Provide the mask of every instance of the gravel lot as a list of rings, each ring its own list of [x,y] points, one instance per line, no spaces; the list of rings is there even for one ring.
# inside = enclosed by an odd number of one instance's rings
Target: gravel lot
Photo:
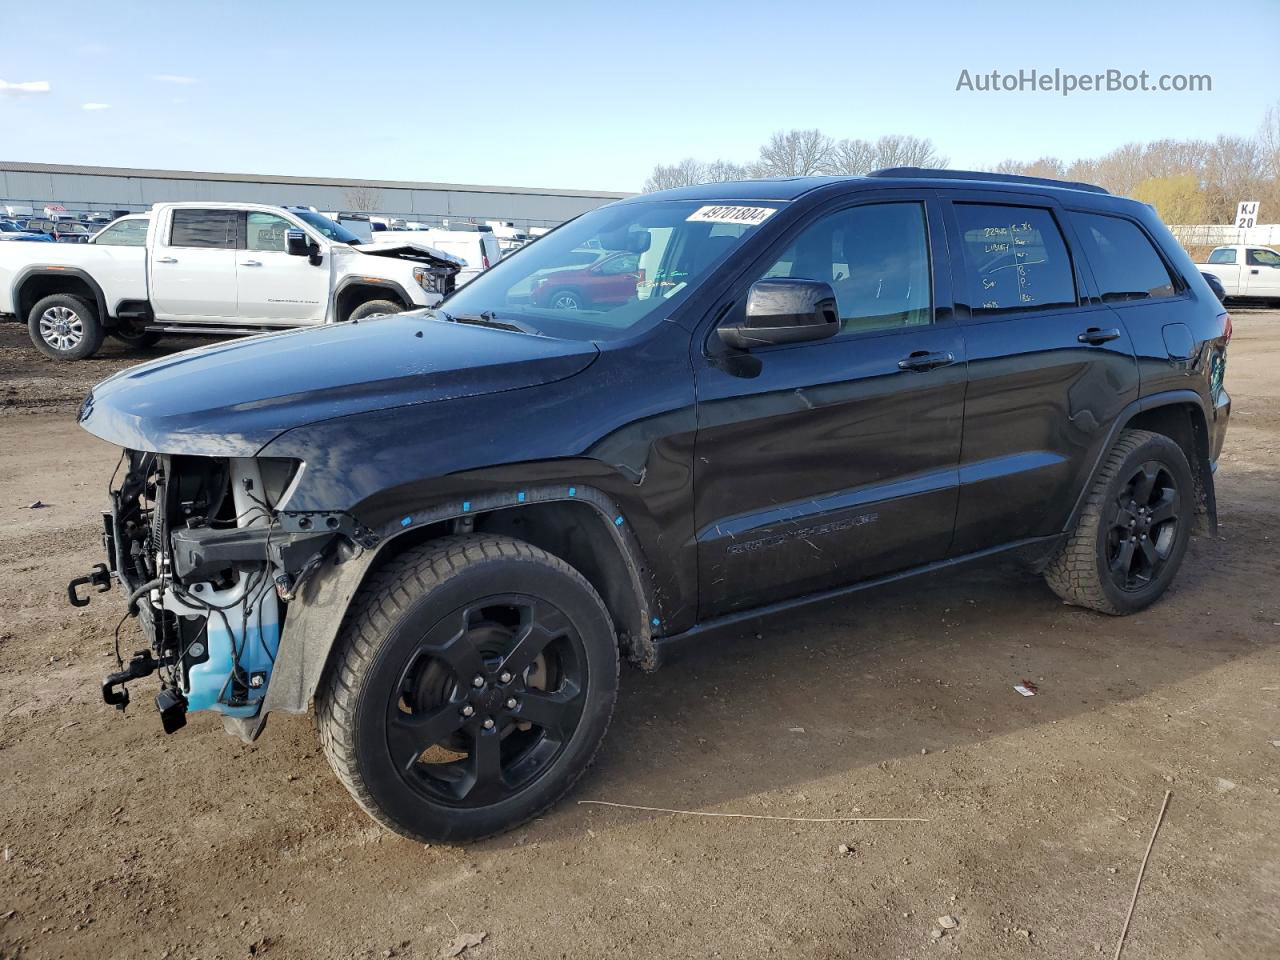
[[[1236,407],[1219,476],[1220,537],[1195,541],[1173,592],[1152,610],[1113,620],[1060,604],[1039,579],[1007,563],[970,568],[767,623],[650,676],[626,670],[620,706],[598,763],[563,804],[519,832],[464,848],[416,845],[384,833],[361,814],[329,771],[309,718],[277,717],[254,746],[226,737],[216,719],[197,714],[179,735],[164,737],[144,682],[124,716],[100,703],[97,684],[110,667],[120,596],[77,610],[65,604],[64,584],[100,559],[96,529],[116,451],[75,427],[74,412],[87,386],[118,368],[197,340],[132,353],[114,343],[92,362],[59,365],[39,358],[19,325],[0,325],[0,764],[0,957],[311,958],[440,957],[459,934],[484,935],[465,960],[505,957],[1074,958],[1112,955],[1163,793],[1174,792],[1138,901],[1124,958],[1272,958],[1280,956],[1280,450],[1280,311],[1237,310],[1227,381]],[[815,824],[674,816],[578,804],[589,799],[713,812],[802,817],[925,817],[928,823]],[[1023,678],[1040,686],[1034,699],[1013,692]],[[137,631],[126,623],[123,648],[133,650]]]

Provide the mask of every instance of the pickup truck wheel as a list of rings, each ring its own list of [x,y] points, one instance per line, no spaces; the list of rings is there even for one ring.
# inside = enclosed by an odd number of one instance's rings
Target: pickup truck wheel
[[[1159,598],[1171,583],[1185,555],[1193,523],[1195,482],[1182,447],[1169,437],[1144,430],[1125,430],[1107,455],[1091,489],[1076,527],[1044,572],[1049,585],[1064,601],[1114,615],[1128,614],[1143,609]]]
[[[357,802],[372,818],[401,835],[421,841],[469,841],[508,830],[541,813],[565,794],[591,763],[608,727],[618,690],[619,651],[612,622],[598,594],[584,577],[563,561],[523,541],[491,534],[446,538],[406,552],[375,573],[351,606],[317,698],[317,723],[328,760]]]
[[[139,324],[128,322],[121,322],[118,326],[109,331],[109,335],[131,347],[138,348],[145,348],[155,345],[162,337],[161,333],[147,331]]]
[[[398,303],[387,300],[371,300],[363,303],[356,307],[348,316],[347,320],[360,320],[375,316],[401,313],[403,309]]]
[[[29,334],[36,348],[48,357],[61,360],[81,360],[93,355],[101,345],[104,334],[94,306],[82,298],[67,294],[54,294],[39,300],[30,311],[28,319]]]

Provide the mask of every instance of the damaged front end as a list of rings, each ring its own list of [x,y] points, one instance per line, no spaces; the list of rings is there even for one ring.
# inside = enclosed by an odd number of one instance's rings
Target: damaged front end
[[[352,521],[340,514],[286,515],[279,510],[303,467],[297,460],[201,457],[125,451],[122,483],[111,492],[112,510],[104,515],[104,539],[109,571],[127,594],[128,615],[136,616],[149,645],[103,682],[103,700],[123,710],[130,700],[124,684],[155,672],[161,676],[161,691],[156,700],[166,733],[182,727],[187,711],[210,710],[232,718],[252,718],[259,713],[269,685],[290,600],[298,587],[332,552],[356,549]],[[90,583],[100,591],[111,585],[104,570],[69,584],[70,602],[84,605],[77,588]]]

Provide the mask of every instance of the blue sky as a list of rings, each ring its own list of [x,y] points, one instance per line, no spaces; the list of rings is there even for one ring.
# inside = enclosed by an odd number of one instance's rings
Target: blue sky
[[[219,3],[0,0],[0,160],[627,190],[638,189],[653,164],[688,156],[748,161],[772,130],[815,126],[834,136],[872,138],[891,132],[931,137],[956,167],[983,167],[1003,159],[1094,155],[1131,140],[1255,133],[1268,104],[1280,98],[1273,55],[1280,32],[1280,0],[1253,0],[1231,15],[1201,2],[905,2],[553,2],[307,2],[225,0]],[[975,72],[1055,69],[1080,73],[1103,71],[1211,74],[1211,93],[968,93],[955,90],[962,68]]]

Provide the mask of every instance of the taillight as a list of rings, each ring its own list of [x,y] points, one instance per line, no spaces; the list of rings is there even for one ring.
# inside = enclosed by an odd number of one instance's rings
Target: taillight
[[[1225,313],[1221,316],[1224,321],[1223,332],[1223,336],[1229,344],[1233,334],[1233,325],[1231,316],[1229,313]]]
[[[482,252],[482,269],[488,270],[490,266],[490,262],[487,254]]]

